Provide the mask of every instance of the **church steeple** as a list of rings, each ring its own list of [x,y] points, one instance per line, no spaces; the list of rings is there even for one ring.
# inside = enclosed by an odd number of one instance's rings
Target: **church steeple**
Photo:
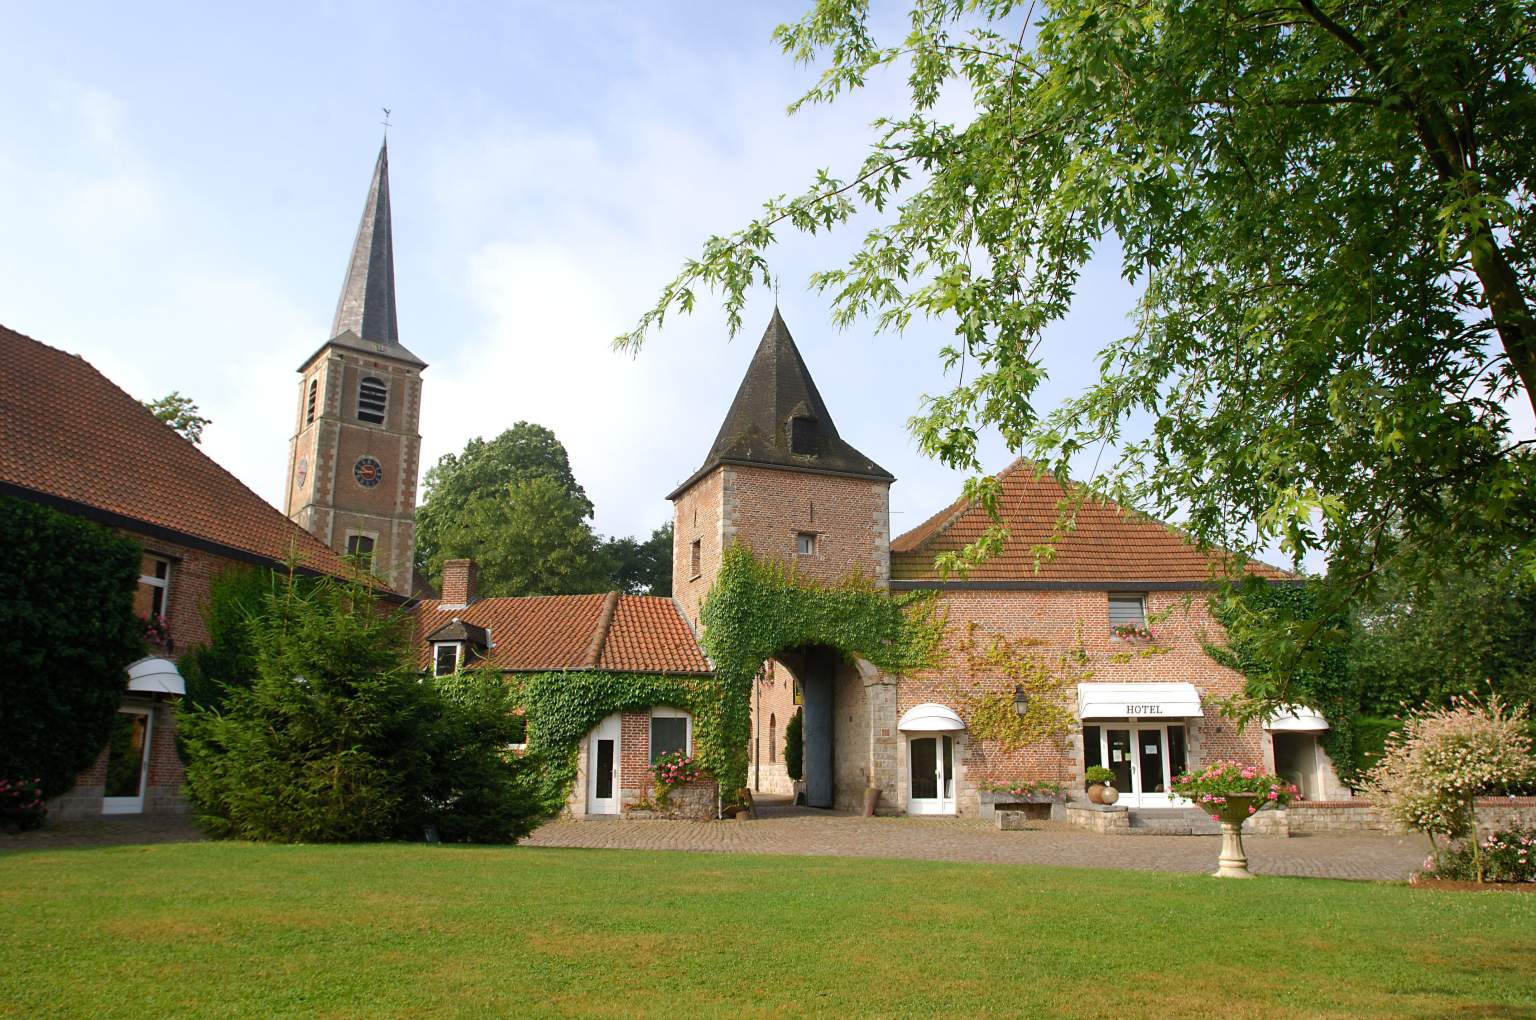
[[[331,329],[332,342],[361,341],[361,348],[420,364],[420,360],[400,344],[396,307],[387,141],[379,152]]]

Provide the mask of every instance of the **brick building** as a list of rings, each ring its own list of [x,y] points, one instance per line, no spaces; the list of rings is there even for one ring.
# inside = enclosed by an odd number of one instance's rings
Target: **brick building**
[[[933,590],[949,623],[941,665],[915,675],[893,676],[824,648],[786,648],[764,667],[754,691],[750,778],[759,791],[786,792],[791,788],[782,760],[783,728],[797,708],[804,712],[805,796],[810,805],[854,809],[870,786],[880,790],[882,811],[974,815],[986,789],[1030,780],[1059,783],[1081,797],[1083,769],[1102,764],[1114,772],[1125,802],[1136,808],[1168,806],[1170,778],[1186,767],[1224,756],[1261,764],[1293,777],[1310,798],[1345,796],[1316,738],[1327,723],[1308,711],[1242,730],[1218,713],[1216,702],[1242,690],[1242,677],[1215,662],[1203,649],[1220,632],[1206,605],[1223,562],[1194,548],[1177,530],[1065,486],[1019,461],[1002,472],[1001,518],[1010,535],[1006,549],[956,581],[935,572],[935,556],[965,548],[992,522],[983,508],[962,498],[895,540],[889,537],[888,493],[893,477],[842,439],[777,309],[704,463],[669,496],[675,507],[674,593],[679,609],[694,628],[727,546],[739,541],[758,557],[792,564],[802,577],[831,583],[857,573],[893,591]],[[1050,700],[1072,718],[1067,736],[1017,748],[970,731],[968,717],[981,704],[1008,704],[1028,718],[1030,697]],[[1246,569],[1274,584],[1295,583],[1292,575],[1261,563]],[[1071,522],[1037,565],[1035,549],[1050,540],[1065,512]],[[1030,693],[1018,681],[1021,661],[1033,679]]]
[[[133,665],[112,740],[72,789],[49,805],[55,818],[127,813],[175,813],[185,810],[181,795],[182,766],[176,752],[173,700],[184,691],[173,663],[185,650],[208,641],[202,614],[212,579],[225,570],[253,565],[279,568],[291,560],[307,570],[340,574],[345,567],[335,552],[295,525],[84,360],[0,326],[0,455],[0,493],[35,502],[104,525],[140,543],[144,552],[135,606],[141,618],[162,620],[165,636],[149,658]]]

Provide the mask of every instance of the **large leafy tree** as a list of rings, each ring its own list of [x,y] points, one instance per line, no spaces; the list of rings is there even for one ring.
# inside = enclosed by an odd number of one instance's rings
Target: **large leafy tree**
[[[573,476],[566,450],[552,431],[535,423],[519,422],[493,439],[472,438],[461,453],[444,455],[425,475],[426,495],[417,513],[417,556],[419,565],[434,579],[440,579],[444,559],[467,556],[479,562],[481,590],[486,595],[550,594],[600,590],[603,570],[598,541],[589,528],[594,506]],[[537,587],[545,583],[556,584],[550,591]]]
[[[95,760],[106,743],[128,681],[124,668],[145,652],[145,624],[134,615],[133,600],[140,570],[141,550],[134,542],[96,525],[23,500],[0,495],[0,616],[0,718],[0,778],[40,780],[44,796],[51,797],[69,790],[78,774]]]
[[[802,195],[771,200],[757,222],[706,243],[619,344],[633,348],[672,311],[690,311],[699,289],[722,289],[733,331],[748,288],[770,278],[765,253],[782,226],[818,233],[871,209],[878,221],[848,264],[813,276],[843,326],[869,315],[881,329],[902,329],[917,315],[944,315],[956,328],[940,359],[953,383],[924,404],[911,423],[923,451],[978,474],[977,433],[988,428],[1063,474],[1076,454],[1105,449],[1096,485],[1113,496],[1185,525],[1198,541],[1250,553],[1277,542],[1297,559],[1319,549],[1331,560],[1323,615],[1372,587],[1377,571],[1403,548],[1436,549],[1450,532],[1495,531],[1514,537],[1530,563],[1536,531],[1536,458],[1510,433],[1508,405],[1536,399],[1536,83],[1536,6],[1529,0],[1455,0],[1426,4],[1304,0],[1067,0],[1025,5],[1005,0],[914,0],[907,25],[886,36],[871,19],[867,0],[819,0],[800,21],[777,29],[777,39],[795,60],[822,63],[821,78],[796,105],[831,101],[886,67],[906,69],[910,103],[877,122],[869,156],[845,178],[823,170]],[[1114,252],[1143,295],[1125,336],[1098,338],[1100,379],[1054,409],[1040,406],[1041,335],[1073,305],[1085,264],[1099,252]],[[1290,629],[1283,641],[1300,649],[1325,628],[1314,620]],[[993,501],[996,485],[978,477],[971,493]],[[960,118],[941,97],[970,98]],[[995,530],[974,551],[983,553],[1005,537]]]
[[[612,565],[614,588],[626,593],[668,596],[672,595],[672,580],[674,533],[673,524],[669,521],[654,530],[649,539],[643,542],[633,538],[611,538],[603,548]]]

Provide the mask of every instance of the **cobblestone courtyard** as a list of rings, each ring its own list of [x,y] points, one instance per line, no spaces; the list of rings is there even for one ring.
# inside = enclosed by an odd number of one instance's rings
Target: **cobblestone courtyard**
[[[990,822],[971,819],[898,817],[866,818],[840,813],[769,806],[764,806],[761,818],[746,822],[630,821],[604,820],[551,822],[539,828],[523,846],[922,859],[1199,873],[1215,870],[1220,836],[1099,835],[1060,823],[1035,822],[1025,831],[997,831]],[[1427,847],[1421,837],[1367,832],[1357,834],[1280,837],[1244,836],[1251,870],[1258,874],[1369,880],[1405,880],[1424,859]]]

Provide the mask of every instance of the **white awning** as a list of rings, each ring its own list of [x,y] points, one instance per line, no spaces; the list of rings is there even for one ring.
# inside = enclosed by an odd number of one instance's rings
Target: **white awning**
[[[1200,717],[1203,713],[1198,692],[1191,683],[1080,683],[1078,687],[1078,713],[1080,719],[1177,718]]]
[[[1279,732],[1316,732],[1329,730],[1328,724],[1322,715],[1314,709],[1300,705],[1285,705],[1278,711],[1267,718],[1264,723],[1264,729]]]
[[[966,728],[963,722],[955,712],[943,705],[934,703],[925,703],[916,706],[905,713],[898,722],[898,729],[902,731],[927,732],[935,732],[960,731]]]
[[[185,696],[185,681],[172,660],[158,657],[147,657],[133,663],[127,667],[129,677],[128,692],[134,692]]]

